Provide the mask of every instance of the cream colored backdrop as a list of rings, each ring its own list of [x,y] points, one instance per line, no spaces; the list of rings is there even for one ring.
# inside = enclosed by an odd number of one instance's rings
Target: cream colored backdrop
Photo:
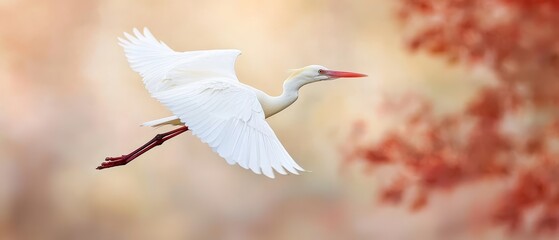
[[[469,98],[477,81],[462,81],[471,78],[481,81],[490,77],[484,71],[468,72],[422,55],[410,56],[404,48],[402,31],[395,19],[395,0],[361,1],[258,1],[250,0],[166,1],[96,0],[88,1],[56,0],[46,1],[0,0],[0,239],[471,239],[471,228],[461,224],[471,221],[468,212],[474,208],[470,194],[485,190],[463,190],[434,200],[424,211],[418,213],[378,204],[375,189],[389,182],[365,174],[359,164],[344,167],[340,150],[355,120],[366,119],[373,129],[372,140],[389,127],[393,117],[375,115],[375,105],[387,94],[402,93],[412,89],[435,99],[439,111],[451,111]],[[141,122],[170,115],[143,88],[139,76],[129,68],[116,38],[135,27],[149,27],[155,36],[178,51],[224,48],[236,48],[243,51],[235,67],[241,81],[273,94],[279,94],[289,69],[318,64],[334,69],[367,73],[370,77],[363,79],[347,79],[310,85],[303,88],[298,103],[268,120],[293,157],[305,168],[313,172],[298,176],[281,176],[274,180],[255,175],[237,166],[231,167],[188,132],[141,157],[128,166],[100,171],[93,170],[107,156],[124,154],[168,128],[152,129],[138,127]],[[488,240],[495,235],[491,232],[480,234]]]

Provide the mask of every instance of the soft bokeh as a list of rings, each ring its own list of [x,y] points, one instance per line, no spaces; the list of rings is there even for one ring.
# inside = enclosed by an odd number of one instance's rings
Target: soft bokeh
[[[224,1],[212,0],[204,1],[58,0],[44,1],[0,0],[0,239],[473,239],[505,239],[509,237],[502,229],[489,230],[464,225],[472,215],[484,213],[475,203],[491,197],[491,185],[467,188],[435,198],[425,210],[414,212],[378,203],[376,189],[386,183],[371,181],[360,165],[342,166],[342,147],[356,119],[367,119],[380,135],[392,119],[377,115],[372,109],[385,94],[400,93],[413,89],[434,99],[440,112],[452,111],[469,99],[478,86],[491,81],[492,75],[482,70],[468,71],[422,55],[411,56],[404,47],[401,29],[395,19],[395,0],[363,1]],[[333,81],[306,86],[294,106],[269,119],[270,124],[293,157],[305,168],[312,171],[298,176],[281,176],[274,180],[256,175],[237,166],[231,167],[191,134],[185,134],[144,155],[127,166],[99,171],[93,169],[107,156],[117,156],[133,149],[167,128],[154,129],[140,128],[139,123],[170,115],[168,111],[149,96],[137,74],[130,69],[116,39],[125,31],[130,32],[133,27],[149,27],[155,36],[179,51],[222,48],[235,48],[243,51],[235,67],[241,81],[275,95],[279,93],[289,70],[317,63],[334,69],[368,73],[369,78]]]

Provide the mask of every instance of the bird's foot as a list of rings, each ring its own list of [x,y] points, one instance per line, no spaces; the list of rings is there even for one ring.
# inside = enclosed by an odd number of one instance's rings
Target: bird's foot
[[[166,141],[180,134],[189,130],[187,126],[184,126],[168,132],[156,135],[153,139],[149,141],[145,144],[130,153],[126,155],[123,155],[119,157],[106,157],[104,162],[99,166],[95,169],[101,170],[102,169],[125,165],[127,164],[139,156],[153,148],[162,144]]]
[[[129,162],[131,161],[130,156],[131,155],[123,155],[119,157],[106,157],[104,162],[100,163],[102,164],[95,169],[98,169],[99,170],[112,167],[125,165]]]

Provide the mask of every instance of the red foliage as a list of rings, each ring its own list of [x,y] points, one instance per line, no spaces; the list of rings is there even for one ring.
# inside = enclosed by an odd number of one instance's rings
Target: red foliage
[[[491,178],[513,183],[503,194],[495,209],[494,218],[496,223],[508,225],[512,231],[524,226],[526,212],[542,209],[532,228],[538,232],[559,230],[559,110],[559,50],[559,0],[403,0],[398,15],[411,37],[407,40],[410,51],[424,51],[448,59],[451,63],[478,64],[493,70],[499,81],[498,85],[482,89],[474,99],[461,112],[440,117],[432,113],[430,102],[416,98],[406,98],[401,102],[387,104],[418,105],[417,110],[408,115],[403,128],[388,134],[378,143],[356,147],[350,158],[364,161],[372,166],[391,165],[403,166],[411,177],[397,181],[381,194],[381,200],[399,204],[406,192],[412,189],[418,190],[411,207],[416,210],[426,204],[431,192],[452,189],[465,183]],[[520,119],[530,119],[528,124],[521,125],[513,121]]]

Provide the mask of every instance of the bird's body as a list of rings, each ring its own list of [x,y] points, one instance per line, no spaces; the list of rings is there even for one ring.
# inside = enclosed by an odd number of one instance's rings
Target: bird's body
[[[298,97],[298,91],[293,89],[284,89],[283,95],[275,96],[271,96],[260,90],[248,85],[239,82],[238,84],[236,83],[231,87],[248,89],[254,93],[258,101],[263,108],[265,119],[272,116],[288,107],[296,101]],[[142,126],[146,126],[155,127],[166,125],[183,125],[179,117],[175,116],[171,116],[164,118],[155,120],[147,122],[142,124]],[[211,81],[206,80],[209,85]]]
[[[313,65],[297,70],[284,84],[284,92],[279,96],[271,96],[259,90],[238,81],[234,68],[235,62],[240,50],[220,50],[176,52],[158,40],[145,28],[143,34],[134,28],[134,36],[125,33],[126,39],[119,39],[132,68],[142,76],[146,87],[150,94],[168,108],[175,115],[144,123],[143,126],[185,125],[183,131],[170,133],[171,138],[189,129],[201,140],[206,143],[230,164],[237,164],[258,174],[262,173],[269,177],[274,177],[274,171],[283,174],[290,172],[294,174],[304,170],[289,155],[265,120],[267,118],[286,108],[297,100],[299,89],[304,85],[312,82],[343,77],[361,77],[366,75],[328,70],[323,66]],[[128,155],[117,158],[108,158],[99,168],[103,168],[126,164]],[[128,154],[135,157],[146,151],[136,154]],[[123,164],[114,164],[120,160]]]

